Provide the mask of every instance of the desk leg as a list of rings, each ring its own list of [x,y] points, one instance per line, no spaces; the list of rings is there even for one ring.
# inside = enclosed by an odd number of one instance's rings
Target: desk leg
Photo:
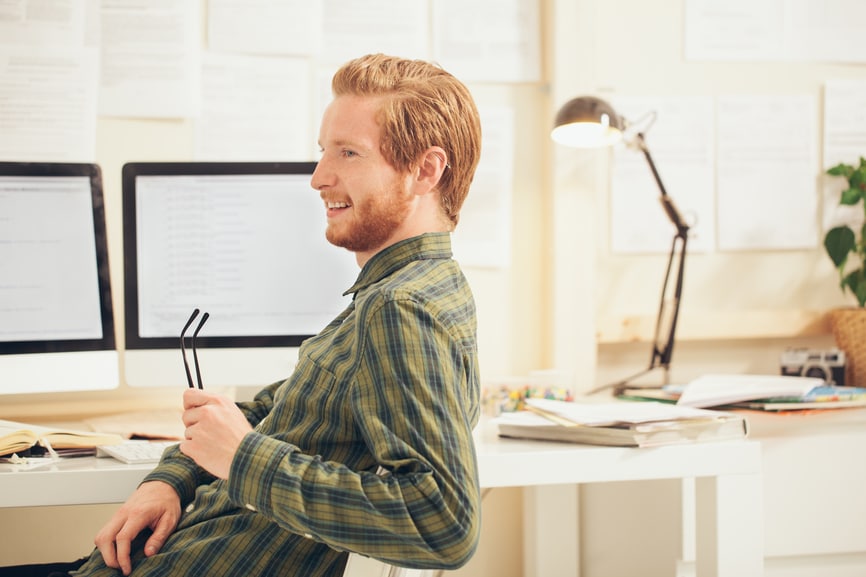
[[[764,538],[762,484],[761,475],[729,475],[717,477],[696,478],[696,509],[697,523],[696,546],[696,565],[698,577],[759,577],[763,575]]]
[[[524,517],[524,577],[579,577],[579,486],[572,485],[552,485],[523,487]]]

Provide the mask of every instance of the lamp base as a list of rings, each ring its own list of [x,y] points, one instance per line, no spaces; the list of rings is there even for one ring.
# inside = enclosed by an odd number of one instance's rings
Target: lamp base
[[[624,379],[603,385],[590,390],[586,394],[591,395],[607,390],[612,390],[612,396],[618,396],[622,394],[625,389],[659,389],[669,382],[669,365],[654,365],[643,370]],[[650,373],[661,368],[664,372],[663,384],[659,385],[647,385],[643,386],[639,385],[629,385],[630,382],[640,377]]]

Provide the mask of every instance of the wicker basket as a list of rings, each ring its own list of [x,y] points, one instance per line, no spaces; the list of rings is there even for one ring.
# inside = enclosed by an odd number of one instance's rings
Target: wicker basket
[[[830,311],[831,328],[837,345],[846,354],[846,365],[845,384],[855,386],[866,387],[866,308],[855,308],[840,308]]]

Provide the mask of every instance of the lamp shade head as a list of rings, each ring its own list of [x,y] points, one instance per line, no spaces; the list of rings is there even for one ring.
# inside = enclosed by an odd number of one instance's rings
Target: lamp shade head
[[[625,127],[624,121],[606,101],[595,97],[587,96],[581,96],[567,102],[561,107],[556,115],[551,137],[556,142],[567,146],[578,147],[597,147],[614,145],[622,139],[622,132]]]

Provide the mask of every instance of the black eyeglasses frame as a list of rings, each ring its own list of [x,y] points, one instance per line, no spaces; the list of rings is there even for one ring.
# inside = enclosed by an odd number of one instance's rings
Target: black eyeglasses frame
[[[180,334],[180,346],[184,365],[189,388],[195,388],[186,354],[185,337],[187,331],[201,310],[195,308],[183,328]],[[197,356],[196,339],[203,326],[209,317],[209,312],[204,312],[191,338],[191,347],[194,361],[196,376],[197,388],[203,390],[203,385],[200,368],[200,364]]]

